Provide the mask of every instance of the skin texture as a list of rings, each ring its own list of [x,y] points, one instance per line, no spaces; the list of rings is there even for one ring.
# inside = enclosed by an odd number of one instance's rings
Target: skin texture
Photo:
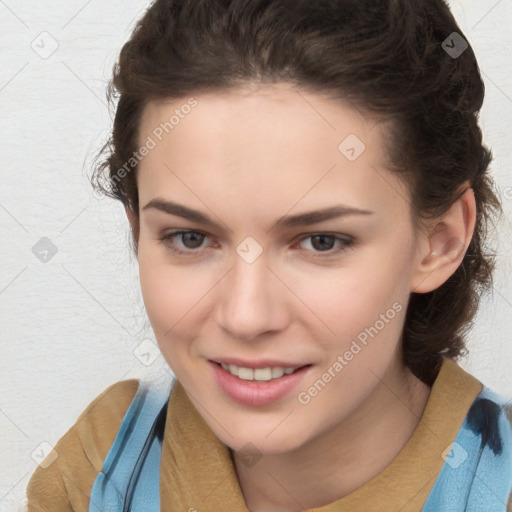
[[[143,299],[161,352],[208,426],[231,450],[240,485],[249,510],[285,511],[324,505],[347,494],[369,481],[391,462],[411,436],[427,403],[430,389],[401,364],[400,338],[410,292],[425,293],[438,287],[457,269],[469,244],[475,223],[475,201],[471,188],[425,233],[412,230],[408,190],[386,167],[383,135],[387,125],[378,123],[344,103],[282,84],[196,95],[197,104],[140,162],[137,178],[141,218],[126,210],[134,233],[138,234],[138,258]],[[303,380],[288,395],[266,406],[246,406],[233,401],[219,388],[207,360],[234,356],[249,360],[269,358],[312,365]],[[373,215],[352,215],[283,230],[269,228],[281,217],[341,204],[373,211]],[[381,319],[383,314],[387,321],[335,375],[306,405],[298,400],[349,348],[358,335]],[[167,121],[189,98],[151,103],[145,109],[138,134],[141,146],[160,123]],[[144,206],[156,198],[171,200],[207,214],[222,226],[219,230]],[[351,133],[365,143],[365,149],[355,161],[350,162],[337,147]],[[263,252],[250,264],[235,251],[248,235],[256,240]],[[192,238],[177,236],[163,244],[158,237],[180,229],[195,230],[207,236]],[[354,238],[354,245],[344,248],[341,240],[307,238],[320,233]],[[256,464],[247,464],[246,454],[256,455]],[[182,256],[171,251],[171,245],[189,253]]]

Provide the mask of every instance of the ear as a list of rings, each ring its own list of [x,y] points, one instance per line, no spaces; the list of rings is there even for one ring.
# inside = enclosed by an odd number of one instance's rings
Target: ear
[[[427,293],[438,288],[454,273],[461,263],[472,238],[476,220],[476,204],[473,190],[467,180],[462,187],[467,188],[463,194],[450,208],[444,215],[431,223],[428,232],[421,235],[421,241],[418,245],[417,262],[411,280],[411,292],[418,293]]]
[[[139,228],[139,221],[140,223],[139,217],[135,213],[129,206],[125,205],[125,212],[127,216],[131,228],[133,244],[135,252],[136,254],[138,250]]]

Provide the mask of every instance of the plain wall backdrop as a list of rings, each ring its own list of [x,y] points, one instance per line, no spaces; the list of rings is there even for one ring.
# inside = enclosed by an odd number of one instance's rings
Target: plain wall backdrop
[[[22,510],[26,486],[39,461],[71,426],[86,406],[108,386],[122,379],[167,377],[170,371],[157,350],[144,310],[138,283],[137,263],[130,253],[128,225],[121,205],[107,198],[95,197],[87,178],[88,163],[109,135],[112,120],[106,104],[105,89],[114,63],[135,22],[150,4],[142,0],[70,0],[50,3],[31,0],[0,0],[0,221],[1,225],[0,290],[1,329],[0,352],[0,512]],[[484,300],[468,339],[470,355],[459,363],[462,367],[510,400],[512,396],[512,281],[512,244],[510,218],[512,211],[512,188],[510,130],[512,123],[512,0],[453,0],[451,4],[455,17],[478,57],[486,89],[486,97],[480,118],[486,144],[492,148],[495,159],[492,166],[505,211],[496,242],[499,265],[492,294]]]

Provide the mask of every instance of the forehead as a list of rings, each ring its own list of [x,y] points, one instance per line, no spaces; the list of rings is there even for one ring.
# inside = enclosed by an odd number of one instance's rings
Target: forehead
[[[222,191],[225,200],[228,195],[259,196],[261,205],[273,206],[278,199],[284,207],[290,207],[300,199],[304,207],[316,197],[333,198],[333,191],[340,202],[363,208],[378,200],[396,204],[402,184],[390,174],[384,180],[386,157],[383,133],[388,127],[342,101],[330,99],[327,95],[309,92],[286,85],[253,86],[231,91],[205,93],[177,99],[150,102],[144,110],[139,129],[139,144],[143,145],[150,137],[156,145],[139,164],[138,181],[140,197],[150,199],[157,194],[179,189],[197,205],[197,197],[193,198],[183,187],[186,182],[193,191],[207,196]]]
[[[201,128],[200,136],[228,133],[234,135],[233,130],[242,128],[243,132],[258,136],[257,141],[268,140],[295,140],[307,138],[313,143],[321,139],[330,145],[345,133],[359,132],[360,136],[368,139],[369,134],[377,124],[375,116],[371,117],[368,113],[363,114],[356,108],[344,101],[332,99],[325,93],[312,92],[282,83],[268,85],[247,85],[242,88],[206,93],[179,98],[157,100],[148,103],[142,115],[139,135],[144,135],[160,126],[164,128],[165,136],[172,131],[176,140],[182,135],[189,140],[196,128]],[[378,137],[378,133],[371,142],[375,147]],[[187,130],[187,125],[193,124],[192,130]],[[184,122],[187,118],[192,118],[192,121]],[[196,105],[190,107],[192,100]]]

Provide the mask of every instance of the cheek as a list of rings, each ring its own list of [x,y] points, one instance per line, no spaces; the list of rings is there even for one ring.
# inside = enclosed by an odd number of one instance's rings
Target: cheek
[[[185,336],[191,325],[197,324],[198,316],[206,304],[204,300],[211,286],[206,272],[190,271],[190,267],[175,265],[166,260],[165,256],[159,255],[160,249],[140,248],[138,258],[141,289],[146,310],[156,336],[159,341],[179,336]]]
[[[338,340],[340,349],[361,332],[377,323],[377,329],[382,330],[382,321],[386,325],[385,330],[390,331],[391,324],[399,324],[400,310],[405,310],[404,302],[407,298],[407,291],[400,279],[399,275],[390,269],[371,265],[360,264],[338,270],[324,268],[322,273],[317,272],[314,277],[306,279],[295,279],[294,291],[298,297],[302,298],[308,308],[307,317],[319,325],[327,334],[331,334],[331,340]],[[401,328],[397,325],[395,332]]]
[[[170,329],[177,320],[179,314],[180,302],[178,299],[180,291],[180,287],[177,275],[172,275],[177,273],[171,271],[171,266],[166,266],[155,254],[156,250],[140,246],[138,257],[139,267],[140,283],[146,311],[156,335],[157,339]]]
[[[145,308],[161,353],[174,374],[182,380],[184,371],[187,375],[187,353],[190,348],[188,340],[192,334],[190,329],[194,322],[192,305],[196,303],[195,294],[190,286],[186,286],[187,281],[183,274],[178,271],[176,267],[160,262],[147,250],[147,254],[139,249],[139,266],[140,282]]]

